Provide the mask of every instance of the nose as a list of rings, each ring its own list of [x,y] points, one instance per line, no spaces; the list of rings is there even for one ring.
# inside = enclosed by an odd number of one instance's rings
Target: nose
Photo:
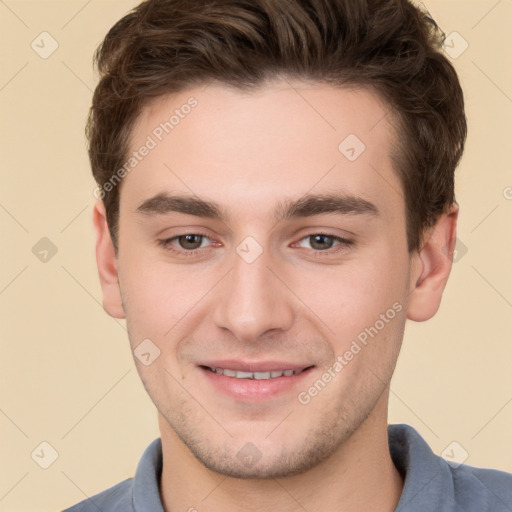
[[[261,337],[271,331],[288,330],[292,325],[295,317],[293,300],[293,296],[284,283],[286,281],[273,266],[265,250],[258,258],[250,263],[246,261],[235,252],[233,260],[233,268],[222,281],[222,286],[217,289],[214,305],[213,320],[218,327],[229,330],[238,340],[249,343],[255,342]]]

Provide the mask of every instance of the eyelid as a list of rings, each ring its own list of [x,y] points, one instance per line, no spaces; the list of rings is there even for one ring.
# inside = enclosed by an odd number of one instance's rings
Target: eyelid
[[[157,240],[158,245],[162,246],[165,249],[175,253],[182,254],[192,255],[197,253],[201,249],[206,249],[204,248],[200,248],[191,250],[187,250],[178,248],[169,248],[172,242],[183,236],[192,235],[200,236],[207,239],[212,240],[210,236],[203,232],[197,231],[189,231],[166,238]]]

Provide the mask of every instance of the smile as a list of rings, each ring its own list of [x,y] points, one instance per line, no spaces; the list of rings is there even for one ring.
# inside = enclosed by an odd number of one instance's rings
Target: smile
[[[210,367],[205,367],[212,372],[229,377],[240,379],[247,379],[264,380],[277,378],[282,377],[290,377],[300,373],[305,370],[303,369],[294,370],[290,369],[273,371],[269,371],[253,372],[236,370],[220,368]]]

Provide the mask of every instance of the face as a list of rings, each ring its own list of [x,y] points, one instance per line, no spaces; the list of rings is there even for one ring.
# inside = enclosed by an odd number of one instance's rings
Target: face
[[[214,84],[159,99],[144,109],[133,131],[132,150],[149,147],[122,181],[120,199],[119,249],[117,267],[122,305],[139,374],[160,415],[162,434],[178,438],[205,466],[220,473],[246,478],[278,477],[303,472],[330,456],[379,410],[382,417],[387,390],[401,344],[409,300],[412,267],[407,245],[403,195],[390,156],[394,133],[385,116],[387,108],[368,90],[337,89],[325,85],[278,81],[247,93]]]

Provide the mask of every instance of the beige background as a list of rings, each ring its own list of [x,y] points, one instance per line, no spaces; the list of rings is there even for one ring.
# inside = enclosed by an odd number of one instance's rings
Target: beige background
[[[1,331],[0,386],[0,511],[57,511],[132,475],[143,450],[158,434],[155,410],[140,384],[129,348],[124,324],[103,313],[94,257],[94,239],[91,224],[93,182],[87,161],[83,128],[96,78],[91,67],[92,53],[111,25],[137,1],[21,1],[0,1],[1,52],[0,89],[1,190],[0,195],[1,252],[0,285]],[[512,129],[511,1],[431,1],[424,4],[447,34],[457,31],[470,46],[454,61],[465,90],[470,130],[466,153],[457,173],[457,195],[461,208],[458,257],[439,314],[428,323],[408,325],[405,342],[391,388],[390,423],[410,423],[424,436],[436,453],[453,450],[457,458],[468,452],[466,463],[512,471],[512,342],[512,241],[511,230],[512,208],[511,138]],[[42,237],[48,237],[59,251],[42,263],[31,250]],[[44,60],[30,47],[33,40],[40,52],[52,48],[49,36],[38,36],[45,30],[58,42],[58,49]],[[58,452],[58,459],[46,470],[35,462],[49,462],[50,448],[38,446],[45,440]],[[450,36],[456,52],[462,48],[461,41]]]

